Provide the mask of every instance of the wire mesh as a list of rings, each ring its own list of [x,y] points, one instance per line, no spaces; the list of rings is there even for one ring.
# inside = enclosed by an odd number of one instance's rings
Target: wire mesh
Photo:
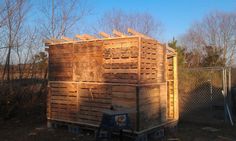
[[[184,121],[201,122],[210,122],[208,121],[215,122],[224,121],[224,97],[222,93],[223,87],[223,74],[222,76],[223,69],[215,68],[199,68],[197,69],[183,69],[179,71],[179,92],[180,114],[180,120]]]

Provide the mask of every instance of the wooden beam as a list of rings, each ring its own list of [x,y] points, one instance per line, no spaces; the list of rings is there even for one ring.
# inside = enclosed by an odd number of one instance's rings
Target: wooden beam
[[[88,40],[82,35],[77,34],[75,37],[81,40]]]
[[[74,42],[76,40],[63,36],[62,35],[61,39],[69,42]]]
[[[126,37],[126,35],[114,29],[113,32],[114,35],[118,37]]]
[[[167,58],[171,58],[174,57],[175,54],[169,53],[167,53]]]
[[[99,35],[105,38],[109,38],[112,37],[108,34],[104,32],[99,32]]]
[[[128,29],[128,33],[131,33],[129,34],[140,36],[144,38],[151,39],[152,39],[152,38],[148,36],[138,32],[133,29],[129,28]]]
[[[44,38],[43,43],[47,46],[53,43],[50,39],[45,39]]]
[[[174,50],[176,49],[170,48],[172,47],[167,46],[167,50],[172,52],[173,53],[177,52]]]
[[[68,43],[70,42],[63,40],[65,39],[60,39],[53,38],[49,39],[44,39],[43,41],[47,47],[48,46],[57,44],[61,44]]]
[[[65,41],[61,39],[51,38],[50,40],[54,43],[60,43]]]
[[[174,73],[173,76],[174,74],[174,119],[178,120],[179,118],[179,105],[178,96],[179,98],[178,91],[178,70],[177,65],[178,67],[177,60],[177,52],[173,59],[173,63],[174,67],[173,69]]]
[[[98,39],[96,37],[86,34],[85,34],[82,36],[88,40],[94,39]]]

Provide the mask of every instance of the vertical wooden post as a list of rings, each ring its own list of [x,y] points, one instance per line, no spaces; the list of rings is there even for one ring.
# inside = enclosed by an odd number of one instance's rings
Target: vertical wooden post
[[[168,116],[167,114],[169,109],[168,108],[168,104],[167,106],[168,100],[168,94],[167,87],[168,89],[167,80],[167,70],[168,72],[167,67],[167,44],[166,44],[162,47],[164,48],[163,55],[163,61],[164,59],[163,64],[164,69],[163,76],[163,82],[165,82],[165,84],[161,85],[160,86],[160,101],[161,121],[164,122],[165,122]]]
[[[167,46],[169,45],[165,44],[164,49],[163,57],[164,61],[163,63],[164,67],[164,75],[163,73],[164,77],[163,75],[164,79],[164,82],[168,83],[167,82],[167,71],[168,73],[167,65],[168,61],[167,63]]]
[[[178,75],[177,60],[177,54],[176,52],[173,58],[173,65],[174,81],[174,117],[177,121],[179,118],[179,108],[178,93]]]
[[[79,98],[80,100],[79,93],[79,82],[76,82],[77,86],[77,95],[76,108],[76,120],[78,120],[78,116],[80,108],[79,105],[80,107],[79,103],[80,101]]]
[[[139,35],[138,40],[138,82],[136,88],[136,131],[139,131],[140,129],[140,113],[139,100],[140,90],[140,86],[141,76],[140,78],[141,72],[141,43],[142,45],[141,41],[141,37]]]
[[[74,60],[75,58],[75,46],[73,42],[72,44],[73,48],[72,57],[73,55],[72,62],[72,81],[75,81],[75,64],[76,60]]]
[[[160,87],[160,105],[161,117],[161,121],[164,122],[166,121],[167,117],[167,107],[168,109],[167,102],[167,83],[163,83],[165,84],[161,84]]]
[[[50,128],[52,127],[50,119],[51,119],[51,93],[50,80],[48,83],[48,87],[47,102],[47,127]]]
[[[142,79],[140,77],[141,73],[140,75],[141,71],[141,45],[142,45],[141,41],[141,37],[137,37],[139,38],[138,41],[138,86],[140,84],[140,80]]]
[[[140,86],[137,85],[136,88],[136,131],[139,131],[140,129],[140,113],[139,100]]]

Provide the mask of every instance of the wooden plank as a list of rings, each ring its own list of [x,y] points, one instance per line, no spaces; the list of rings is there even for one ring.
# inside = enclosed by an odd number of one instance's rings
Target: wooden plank
[[[135,93],[131,93],[117,92],[112,92],[112,97],[115,98],[124,98],[131,99],[135,100],[136,96]]]
[[[55,85],[51,84],[50,83],[52,90],[56,90],[61,91],[59,90],[64,91],[73,92],[74,91],[75,92],[77,90],[75,86],[73,85]]]
[[[106,79],[103,81],[106,83],[127,83],[125,84],[130,83],[134,84],[138,82],[138,80],[132,79],[117,79],[113,78],[108,80]]]
[[[75,37],[83,41],[88,39],[82,35],[77,34]]]
[[[140,100],[140,106],[141,104],[140,108],[141,107],[145,105],[160,105],[160,100],[159,95],[158,97],[154,97]]]
[[[52,117],[51,114],[51,90],[50,86],[49,86],[47,98],[47,118],[51,118]]]
[[[65,108],[58,108],[54,107],[53,109],[52,107],[52,112],[57,112],[62,114],[66,114],[65,115],[69,113],[72,114],[76,114],[77,113],[76,108],[77,107],[73,108],[75,107]]]
[[[177,55],[175,55],[173,59],[174,69],[174,82],[173,80],[174,84],[174,107],[175,111],[174,112],[174,117],[177,121],[179,118],[179,110],[178,95],[178,75],[177,70],[178,72],[177,65],[177,61],[178,63],[177,59]]]
[[[94,98],[82,96],[80,96],[81,102],[81,104],[86,103],[87,101],[87,103],[92,105],[93,103],[102,104],[110,104],[111,102],[111,98]]]
[[[87,40],[96,39],[98,39],[94,36],[92,36],[87,34],[83,34],[83,35]]]
[[[97,122],[101,121],[102,115],[84,115],[80,113],[78,116],[79,119],[85,119],[91,121],[99,121]]]
[[[114,35],[118,37],[126,37],[126,35],[114,29],[113,32]]]
[[[75,99],[76,101],[76,96],[72,97],[58,96],[54,96],[50,99],[55,100],[71,101],[73,104],[74,100],[76,103]]]
[[[112,93],[115,92],[131,93],[135,93],[136,91],[136,87],[132,86],[125,86],[113,85],[112,88]]]
[[[102,115],[103,113],[102,112],[94,111],[89,111],[81,109],[79,112],[79,114],[89,115],[93,115],[97,116],[98,115]]]
[[[164,123],[167,119],[167,114],[168,110],[167,107],[168,109],[167,100],[167,84],[163,84],[165,85],[160,85],[160,103],[161,115],[161,119]]]
[[[76,97],[77,93],[76,95],[76,92],[70,92],[66,90],[66,91],[55,89],[57,90],[52,90],[52,94],[53,98],[55,96],[72,96]]]
[[[86,105],[82,106],[81,104],[80,109],[90,111],[103,112],[105,110],[109,109],[110,107],[111,106],[103,107],[90,107],[92,106],[88,107],[90,106],[84,106]]]
[[[156,113],[157,117],[159,117],[160,113],[159,115],[160,111],[160,105],[158,104],[151,104],[153,105],[150,104],[148,105],[144,105],[140,106],[140,112],[149,113]]]
[[[54,38],[50,38],[52,39],[46,39],[42,41],[47,45],[50,45],[56,43],[60,43],[65,42],[63,40]]]
[[[110,63],[108,64],[115,63],[120,63],[118,64],[126,63],[130,63],[135,64],[133,63],[138,63],[138,59],[136,58],[131,58],[125,59],[120,58],[116,59],[103,59],[104,64],[105,63]]]
[[[80,103],[80,107],[84,107],[97,108],[110,108],[111,105],[108,103],[100,103],[92,101],[90,102],[82,102]]]
[[[60,88],[67,88],[68,87],[76,89],[76,83],[71,82],[67,83],[57,82],[50,82],[50,87],[54,87],[58,88],[62,87]]]
[[[112,105],[115,107],[130,108],[135,108],[136,104],[136,102],[132,100],[128,100],[125,98],[118,98],[120,99],[117,98],[112,100]]]
[[[64,98],[64,100],[52,99],[51,102],[52,104],[56,103],[57,104],[71,104],[76,105],[76,100],[75,102],[76,98],[74,101],[65,100]]]
[[[151,37],[149,37],[134,30],[135,29],[128,28],[128,33],[132,34],[133,35],[140,36],[144,38],[151,39]]]
[[[61,39],[69,42],[76,42],[76,40],[63,36],[62,35]]]
[[[99,35],[105,38],[109,38],[112,37],[108,34],[104,32],[99,32]]]

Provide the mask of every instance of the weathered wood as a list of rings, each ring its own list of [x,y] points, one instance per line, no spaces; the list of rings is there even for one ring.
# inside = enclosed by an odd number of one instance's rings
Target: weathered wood
[[[153,121],[160,122],[161,122],[160,119],[161,118],[160,115],[162,116],[160,113],[161,104],[160,101],[160,90],[159,86],[155,86],[157,87],[141,87],[140,92],[139,109],[140,107],[140,127],[142,130],[149,127],[153,126]]]
[[[113,34],[116,36],[121,37],[126,37],[126,35],[116,30],[113,30]]]
[[[179,108],[178,104],[179,106],[178,99],[178,79],[177,70],[178,72],[177,65],[177,55],[175,55],[173,59],[174,67],[173,65],[174,69],[173,75],[174,77],[174,82],[173,80],[174,86],[174,105],[173,105],[175,110],[174,111],[174,117],[177,121],[179,118]]]
[[[129,33],[133,35],[140,36],[144,38],[150,39],[152,37],[149,37],[134,30],[135,29],[128,28],[128,33]]]
[[[77,34],[75,37],[81,40],[87,40],[87,38],[82,35]]]
[[[69,42],[76,42],[76,40],[63,36],[62,35],[61,39]]]
[[[87,39],[85,40],[97,39],[95,36],[87,35],[89,34],[84,34],[83,37]]]
[[[105,38],[109,38],[112,37],[108,34],[104,32],[99,32],[99,35]]]
[[[94,124],[99,125],[103,111],[112,107],[116,110],[128,110],[133,112],[129,113],[132,125],[136,131],[146,130],[162,124],[170,120],[178,120],[178,107],[177,76],[177,67],[176,52],[155,40],[131,29],[127,30],[133,36],[129,36],[114,30],[113,34],[117,37],[113,37],[101,31],[100,35],[105,39],[99,39],[86,34],[76,36],[81,40],[74,40],[63,36],[61,40],[55,39],[51,39],[49,45],[49,82],[50,92],[47,103],[47,115],[48,119],[56,119],[64,121],[78,122],[84,124]]]

